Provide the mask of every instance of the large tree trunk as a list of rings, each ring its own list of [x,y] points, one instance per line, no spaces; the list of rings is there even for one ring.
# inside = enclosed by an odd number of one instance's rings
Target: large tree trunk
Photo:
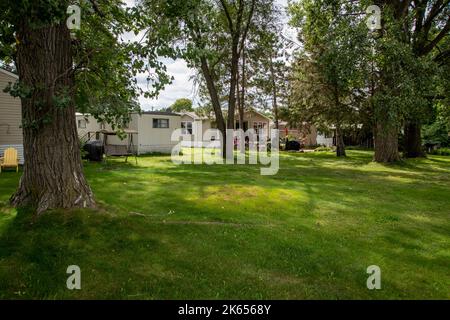
[[[272,80],[272,87],[273,103],[274,121],[275,129],[279,130],[279,118],[278,113],[277,94],[276,78],[273,62],[273,58],[271,54],[270,61],[270,68]]]
[[[336,131],[335,129],[336,137],[336,156],[339,157],[345,157],[346,155],[345,148],[342,131],[341,126],[342,121],[341,118],[342,118],[339,109],[341,105],[340,102],[337,85],[335,85],[334,88],[334,93],[335,107],[337,111],[336,124]]]
[[[342,131],[339,123],[336,126],[336,156],[339,157],[346,157],[346,154],[344,141]]]
[[[242,51],[242,62],[241,83],[241,89],[240,102],[238,106],[239,110],[239,122],[240,128],[244,130],[244,121],[245,103],[245,99],[246,79],[246,64],[245,47]]]
[[[421,127],[420,123],[416,122],[407,122],[404,128],[405,132],[404,151],[404,157],[409,158],[425,157],[425,155],[422,148]]]
[[[19,42],[16,61],[20,84],[32,90],[30,96],[22,98],[22,107],[25,163],[24,170],[17,192],[11,197],[11,203],[16,206],[29,206],[35,208],[38,214],[48,209],[60,208],[91,207],[95,205],[93,194],[83,174],[79,143],[75,118],[75,107],[73,97],[75,86],[74,80],[70,33],[65,24],[62,24],[34,29],[25,24],[21,26],[17,35]],[[64,106],[57,103],[59,97],[65,96],[70,98]]]
[[[227,129],[235,129],[235,120],[236,98],[237,77],[238,73],[239,61],[240,57],[239,52],[239,38],[240,34],[233,36],[232,50],[231,57],[231,68],[230,87],[228,101]]]
[[[386,163],[395,162],[400,160],[400,156],[398,150],[398,131],[396,126],[390,124],[386,121],[379,121],[376,123],[375,134],[375,148],[374,161],[382,163]]]
[[[222,157],[226,159],[226,127],[225,122],[222,111],[220,101],[218,94],[210,68],[206,57],[202,56],[201,59],[201,65],[202,73],[204,77],[211,100],[211,101],[215,115],[217,128],[221,132],[222,136]]]
[[[389,110],[386,110],[386,106],[378,104],[379,105],[374,106],[375,119],[374,138],[374,146],[375,152],[374,157],[374,161],[382,163],[389,163],[399,161],[400,157],[398,149],[398,119],[390,119],[389,115]],[[377,0],[373,3],[382,8],[384,7],[392,9],[393,17],[395,19],[400,19],[400,18],[404,12],[405,7],[409,2],[404,0],[403,3],[399,0],[392,1],[384,0]],[[377,91],[378,90],[382,91],[384,87],[392,87],[395,83],[395,79],[392,78],[392,74],[387,70],[380,70],[379,73],[381,77],[378,81]],[[381,21],[382,27],[378,35],[382,38],[386,32],[385,21],[384,17]],[[372,70],[374,70],[373,65],[372,66]],[[398,112],[395,109],[394,112]]]
[[[240,77],[239,76],[239,71],[238,74],[237,85],[239,88],[239,81],[241,78],[241,91],[240,93],[238,89],[237,95],[239,99],[238,105],[239,123],[239,128],[243,130],[244,132],[244,121],[245,103],[245,99],[246,77],[246,65],[245,48],[243,48],[242,53],[242,71]],[[246,148],[245,143],[245,138],[244,141],[240,143],[240,151],[241,153],[245,153]]]

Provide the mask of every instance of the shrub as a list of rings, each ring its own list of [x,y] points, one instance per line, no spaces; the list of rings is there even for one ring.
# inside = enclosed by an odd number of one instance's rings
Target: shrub
[[[321,146],[317,148],[314,150],[317,152],[333,152],[333,148],[324,146]]]
[[[305,148],[307,149],[314,150],[319,147],[323,147],[323,145],[317,144],[313,145],[306,145]]]
[[[433,150],[429,153],[433,155],[450,156],[450,148],[441,148]]]
[[[365,151],[372,151],[373,149],[374,148],[369,148],[361,146],[346,146],[345,149],[348,150]]]
[[[288,151],[299,151],[301,148],[301,146],[299,142],[297,141],[288,141],[285,146],[285,150]]]

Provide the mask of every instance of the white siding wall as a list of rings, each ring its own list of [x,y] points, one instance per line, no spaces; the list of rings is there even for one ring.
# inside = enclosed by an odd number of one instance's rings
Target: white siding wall
[[[87,140],[88,134],[89,132],[91,136],[91,140],[96,140],[95,133],[96,132],[101,130],[101,125],[93,116],[89,115],[83,115],[77,114],[76,117],[78,135],[80,139]],[[108,136],[108,144],[113,145],[128,145],[128,138],[123,139],[123,140],[116,136]],[[137,124],[132,121],[129,126],[129,129],[137,130]],[[79,127],[79,120],[86,120],[86,128]],[[112,127],[106,123],[104,129],[112,131]],[[104,139],[102,135],[100,135],[100,139]],[[136,141],[133,142],[136,144]],[[134,136],[134,140],[136,139]]]
[[[207,130],[211,129],[211,121],[208,119],[194,119],[188,115],[184,115],[181,117],[181,121],[188,121],[193,123],[192,132],[192,136],[186,135],[185,139],[189,141],[182,141],[182,147],[201,147],[208,146],[212,141],[203,139],[204,135]]]
[[[266,136],[269,137],[270,135],[270,120],[256,112],[252,111],[248,111],[244,113],[244,122],[247,121],[248,123],[248,129],[254,129],[255,123],[263,123]],[[235,121],[239,121],[239,117],[237,116],[236,115]]]
[[[90,115],[83,115],[77,114],[76,117],[76,123],[78,132],[78,136],[82,139],[87,139],[88,137],[88,132],[95,132],[100,130],[100,125],[94,117]],[[86,128],[83,128],[79,126],[81,120],[87,121],[86,122]],[[95,139],[95,136],[94,138],[91,139]]]
[[[138,131],[138,135],[133,135],[133,143],[137,148],[139,154],[151,153],[153,152],[170,153],[172,149],[177,143],[176,141],[172,142],[171,137],[173,130],[181,128],[181,118],[179,115],[163,114],[148,114],[144,113],[140,115],[136,113],[131,115],[131,121],[127,129]],[[88,122],[86,128],[78,128],[78,133],[79,137],[83,137],[89,132],[93,132],[101,130],[100,124],[91,116],[77,115],[77,127],[78,125],[78,120],[87,118]],[[128,138],[122,140],[116,136],[108,136],[108,144],[119,145],[128,145]],[[169,128],[153,128],[153,119],[169,119]],[[110,125],[106,124],[105,129],[108,130],[112,130]]]
[[[319,145],[323,145],[327,147],[332,147],[333,145],[333,138],[324,138],[326,137],[322,134],[318,134],[317,137],[317,144]]]
[[[8,93],[2,92],[10,82],[13,83],[17,81],[17,76],[4,71],[5,70],[0,70],[0,156],[3,156],[4,150],[9,147],[12,147],[18,150],[20,164],[23,164],[24,160],[23,149],[23,135],[21,126],[22,122],[21,106],[21,102],[19,98],[14,98]]]
[[[178,115],[171,115],[147,114],[137,115],[132,115],[137,117],[138,127],[138,150],[139,154],[152,153],[152,152],[171,153],[173,147],[179,143],[176,141],[171,141],[171,136],[174,130],[181,128],[181,117]],[[153,119],[169,119],[169,128],[153,128]]]

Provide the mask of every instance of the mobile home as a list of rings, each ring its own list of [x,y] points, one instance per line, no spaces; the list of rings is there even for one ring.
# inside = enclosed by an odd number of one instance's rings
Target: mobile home
[[[19,98],[12,97],[10,94],[3,91],[10,83],[15,83],[18,79],[17,75],[4,69],[0,68],[0,157],[4,155],[4,150],[9,147],[13,147],[18,151],[19,161],[20,165],[24,163],[23,141],[22,122],[22,117],[21,102]]]

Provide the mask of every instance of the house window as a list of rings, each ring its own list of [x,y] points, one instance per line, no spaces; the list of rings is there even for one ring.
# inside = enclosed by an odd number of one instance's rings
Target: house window
[[[106,123],[102,122],[100,124],[100,130],[105,130],[106,128],[105,124]]]
[[[184,135],[192,135],[193,130],[192,129],[192,122],[187,121],[184,121],[182,122],[181,123],[182,134]]]
[[[248,129],[248,121],[244,121],[243,124],[243,128],[242,128],[245,133]],[[235,128],[237,129],[241,129],[240,126],[240,122],[238,121],[236,121]]]
[[[87,123],[85,119],[82,119],[78,120],[78,128],[81,129],[86,129],[87,125]]]
[[[155,119],[157,118],[153,119],[153,128],[169,128],[169,119]]]
[[[261,130],[265,128],[265,123],[263,122],[254,122],[254,129],[256,133],[260,133]]]

